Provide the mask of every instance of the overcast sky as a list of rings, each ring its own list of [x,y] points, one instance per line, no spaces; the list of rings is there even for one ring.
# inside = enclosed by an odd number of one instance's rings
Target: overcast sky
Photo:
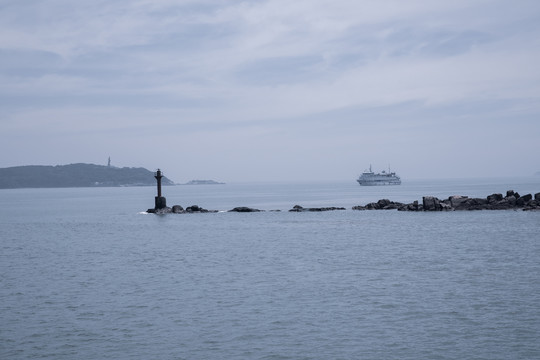
[[[371,164],[376,171],[391,166],[403,179],[528,176],[540,170],[540,1],[474,0],[435,1],[287,0],[247,1],[221,0],[45,0],[0,0],[0,167],[79,163],[106,164],[110,155],[114,166],[159,168],[176,183],[201,178],[221,181],[352,180]]]

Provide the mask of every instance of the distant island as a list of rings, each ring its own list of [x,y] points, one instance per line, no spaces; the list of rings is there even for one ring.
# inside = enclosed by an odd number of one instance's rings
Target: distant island
[[[182,185],[217,185],[224,184],[226,183],[219,182],[212,180],[192,180]]]
[[[52,188],[75,187],[108,187],[131,186],[154,186],[156,182],[154,177],[154,173],[144,168],[132,168],[126,167],[120,168],[112,166],[97,165],[93,164],[78,163],[66,165],[48,166],[33,165],[3,168],[0,168],[0,189],[28,188]],[[162,185],[174,185],[173,181],[163,176]]]

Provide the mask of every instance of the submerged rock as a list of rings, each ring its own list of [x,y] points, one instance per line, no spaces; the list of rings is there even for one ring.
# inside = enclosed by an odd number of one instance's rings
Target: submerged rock
[[[310,208],[305,208],[299,205],[295,205],[292,209],[289,210],[289,212],[317,212],[328,211],[343,210],[347,210],[343,207],[330,207]]]

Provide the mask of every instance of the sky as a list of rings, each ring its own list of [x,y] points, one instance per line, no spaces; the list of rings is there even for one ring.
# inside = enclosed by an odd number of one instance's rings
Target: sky
[[[531,176],[540,170],[540,1],[472,0],[437,1],[427,0],[265,0],[251,1],[219,0],[45,0],[0,0],[0,167],[81,163],[107,164],[108,156],[117,167],[161,168],[166,176],[179,184],[194,179],[210,179],[226,182],[304,181],[353,181],[371,164],[376,171],[390,167],[404,179]]]

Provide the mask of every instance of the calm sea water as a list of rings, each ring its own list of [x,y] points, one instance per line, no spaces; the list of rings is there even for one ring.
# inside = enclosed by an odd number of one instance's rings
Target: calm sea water
[[[0,359],[493,359],[540,359],[540,212],[496,211],[417,213],[390,211],[342,211],[318,213],[291,213],[287,212],[190,214],[158,216],[141,212],[153,205],[154,187],[132,188],[38,189],[0,190]],[[295,205],[351,207],[384,198],[406,202],[421,199],[422,195],[445,197],[455,194],[481,196],[513,189],[523,194],[540,192],[540,178],[526,179],[408,182],[396,187],[361,187],[353,183],[319,184],[232,184],[217,186],[180,186],[163,188],[169,205],[198,205],[208,209],[227,210],[237,206],[287,210]]]

